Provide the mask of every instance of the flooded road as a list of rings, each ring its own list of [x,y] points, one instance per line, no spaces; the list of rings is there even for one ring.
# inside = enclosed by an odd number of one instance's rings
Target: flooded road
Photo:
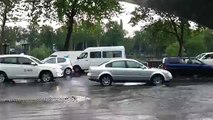
[[[39,83],[18,83],[14,85],[8,84],[0,84],[0,120],[52,120],[213,120],[213,82],[193,83],[175,83],[168,87],[164,86],[155,87],[142,84],[118,84],[108,87],[103,87],[94,82],[88,81],[86,76],[82,76],[80,77],[74,77],[67,80],[61,79],[56,82],[43,84]]]

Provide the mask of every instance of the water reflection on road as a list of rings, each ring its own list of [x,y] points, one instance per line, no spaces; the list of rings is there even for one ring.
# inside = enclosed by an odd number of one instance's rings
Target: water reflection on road
[[[162,86],[155,87],[144,84],[118,84],[108,87],[102,87],[97,83],[88,81],[86,76],[79,77],[74,77],[67,80],[61,79],[54,83],[47,83],[43,84],[39,83],[28,83],[22,82],[14,85],[4,84],[0,84],[0,120],[35,120],[39,119],[52,120],[131,120],[129,119],[136,120],[194,120],[213,119],[213,82],[192,84],[190,83],[174,84],[168,87]]]

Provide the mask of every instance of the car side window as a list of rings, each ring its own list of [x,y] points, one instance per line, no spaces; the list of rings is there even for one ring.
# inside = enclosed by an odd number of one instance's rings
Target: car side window
[[[17,64],[17,58],[15,57],[8,57],[6,58],[2,58],[1,63],[8,64]]]
[[[27,58],[18,58],[18,63],[21,64],[27,65],[31,65],[31,64],[33,61]]]
[[[140,64],[136,62],[131,61],[127,61],[127,67],[130,68],[142,68]]]
[[[101,58],[101,52],[90,52],[90,58]]]
[[[114,61],[116,62],[112,62],[111,65],[112,68],[126,68],[126,66],[125,61]]]
[[[63,63],[67,61],[66,60],[65,58],[57,58],[57,62],[59,63]]]
[[[51,58],[47,60],[46,63],[56,63],[56,58]]]

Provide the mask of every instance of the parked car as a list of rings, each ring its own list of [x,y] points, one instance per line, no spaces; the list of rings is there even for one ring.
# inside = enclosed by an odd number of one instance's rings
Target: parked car
[[[19,54],[21,55],[1,55],[0,58],[0,82],[5,82],[10,81],[13,79],[31,79],[38,78],[43,82],[53,81],[55,77],[56,78],[61,77],[63,76],[63,72],[61,68],[62,67],[58,65],[42,64],[42,62],[36,58],[32,56],[27,55],[23,55]]]
[[[117,59],[115,60],[111,60],[108,62],[104,63],[99,66],[91,66],[89,69],[88,76],[89,80],[93,81],[100,82],[100,84],[104,86],[108,86],[112,84],[112,82],[146,82],[151,83],[154,85],[160,85],[164,83],[168,83],[172,78],[172,76],[170,72],[166,70],[155,68],[149,68],[144,65],[136,60],[130,59]]]
[[[163,65],[163,68],[171,72],[174,77],[179,76],[191,77],[196,76],[202,76],[204,77],[213,76],[213,66],[209,65],[206,64],[196,58],[179,57],[167,57],[162,60]]]
[[[55,57],[56,56],[62,58],[69,58],[69,60],[70,60],[72,64],[77,60],[77,57],[84,51],[57,51],[53,53],[49,56],[51,57]]]
[[[52,57],[45,58],[42,62],[44,62],[46,64],[57,64],[61,66],[62,66],[62,70],[64,71],[64,76],[71,76],[72,74],[73,69],[72,66],[71,62],[69,58],[63,57],[52,56]]]
[[[90,47],[84,50],[73,64],[73,68],[75,72],[84,71],[84,70],[88,70],[90,66],[98,66],[100,64],[113,59],[118,58],[126,58],[125,51],[125,50],[124,46],[110,46],[106,47]]]
[[[213,65],[213,52],[205,52],[207,53],[203,53],[196,56],[196,58],[203,62],[204,63],[209,65]]]

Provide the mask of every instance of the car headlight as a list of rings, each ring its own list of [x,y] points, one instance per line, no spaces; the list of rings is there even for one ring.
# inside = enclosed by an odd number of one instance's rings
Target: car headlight
[[[59,68],[54,68],[58,74],[59,73],[63,71],[63,70]]]

